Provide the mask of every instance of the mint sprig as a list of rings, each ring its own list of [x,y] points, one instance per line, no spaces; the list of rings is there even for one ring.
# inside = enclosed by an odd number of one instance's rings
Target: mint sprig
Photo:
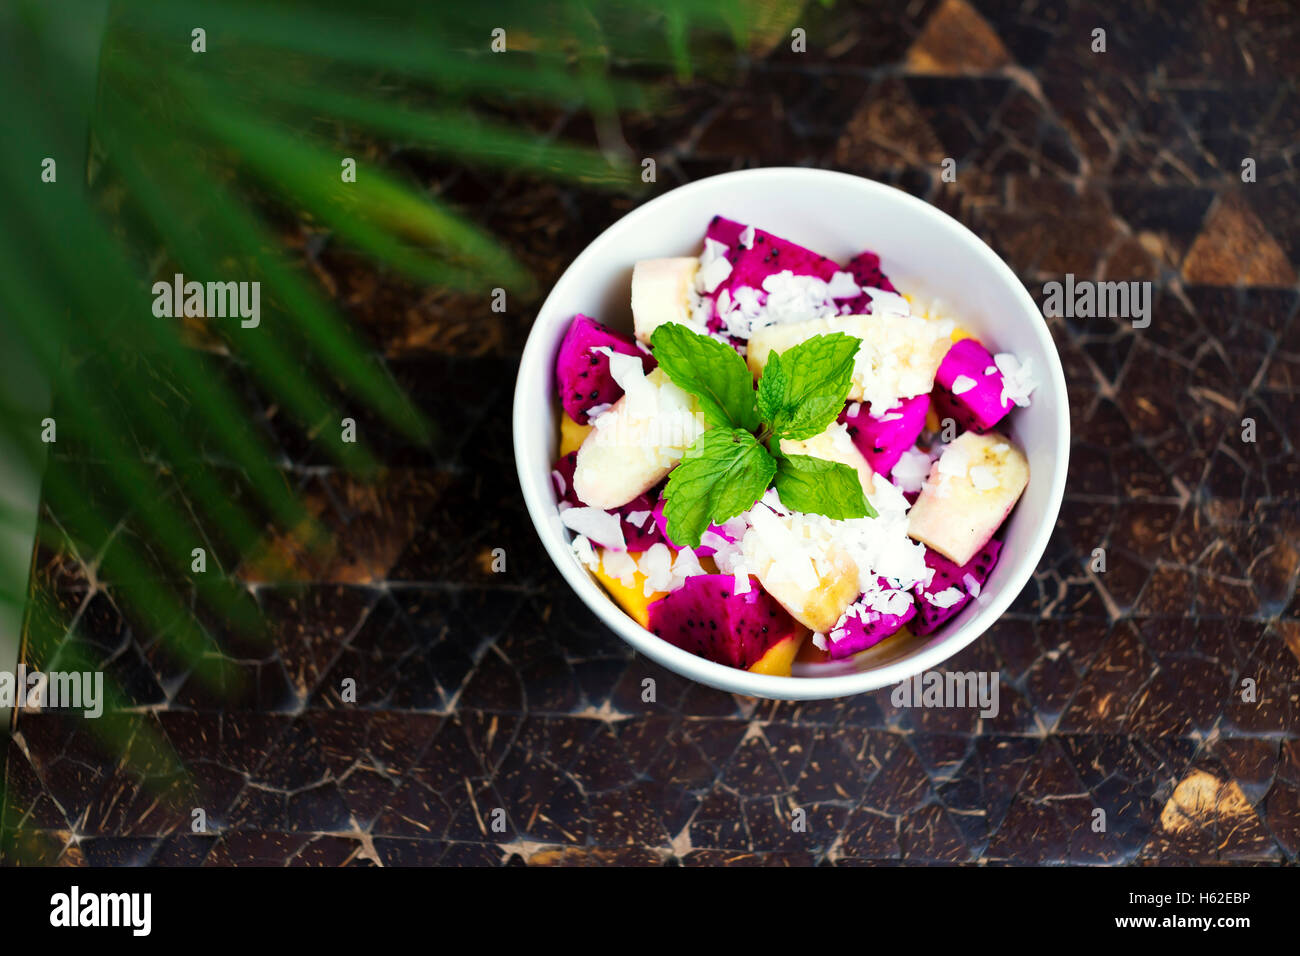
[[[760,414],[776,439],[807,439],[822,433],[839,415],[852,382],[854,359],[860,344],[860,339],[841,333],[816,336],[794,346],[783,353],[770,354],[758,387],[757,401]]]
[[[846,465],[806,455],[784,454],[780,446],[782,439],[805,440],[824,432],[837,417],[847,398],[860,339],[840,333],[816,336],[781,353],[771,353],[755,392],[752,377],[743,359],[724,343],[674,322],[657,327],[651,338],[655,358],[673,383],[697,398],[709,428],[687,450],[680,464],[671,472],[664,493],[668,536],[679,545],[695,547],[710,524],[719,524],[751,508],[773,481],[782,503],[791,510],[822,514],[837,520],[877,516],[862,490],[857,471]]]
[[[671,474],[665,490],[665,516],[669,538],[676,543],[697,546],[709,525],[723,522],[748,510],[769,486],[776,470],[776,463],[750,432],[739,429],[713,428],[700,435]]]
[[[783,455],[776,463],[776,489],[783,504],[792,510],[819,513],[834,519],[847,519],[867,516],[875,517],[876,513],[864,496],[857,471],[844,464],[804,455]]]
[[[753,430],[759,425],[752,377],[745,362],[733,348],[709,336],[701,335],[678,323],[668,323],[655,328],[651,339],[655,359],[674,383],[699,399],[702,413],[709,425],[714,427]]]

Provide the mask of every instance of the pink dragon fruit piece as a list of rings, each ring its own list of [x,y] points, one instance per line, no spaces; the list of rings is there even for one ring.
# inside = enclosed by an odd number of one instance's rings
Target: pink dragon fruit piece
[[[890,292],[898,291],[881,270],[879,256],[873,252],[865,251],[847,262],[844,271],[850,272],[859,286],[875,288]],[[852,314],[870,314],[872,310],[870,294],[864,293],[846,302],[849,306]]]
[[[641,495],[611,512],[620,515],[624,544],[623,550],[633,553],[646,551],[655,543],[667,540],[653,516],[656,506],[655,491]],[[576,507],[587,507],[576,495],[573,485],[573,476],[576,465],[577,451],[561,457],[553,466],[552,480],[560,500]],[[642,512],[651,513],[640,524],[632,523],[630,516]],[[611,543],[592,539],[594,544],[607,548],[611,547]]]
[[[751,248],[747,249],[740,244],[741,233],[747,228],[744,224],[718,216],[713,216],[705,236],[727,246],[726,256],[732,265],[731,273],[718,288],[715,294],[725,289],[731,290],[745,286],[762,289],[762,279],[782,271],[789,271],[796,275],[811,275],[827,281],[840,268],[836,261],[755,227]]]
[[[936,372],[935,409],[940,419],[951,418],[966,430],[984,433],[994,427],[1013,407],[1011,400],[1003,401],[1002,395],[1004,382],[1002,372],[997,369],[992,355],[975,339],[964,339],[952,345]]]
[[[643,494],[615,511],[622,518],[622,529],[626,545],[626,551],[635,553],[647,551],[653,544],[661,542],[670,543],[652,516],[657,503],[649,494]],[[634,524],[630,519],[630,515],[648,513],[639,524]]]
[[[996,563],[1003,543],[994,537],[964,566],[958,566],[943,556],[927,548],[924,562],[936,572],[928,588],[918,585],[914,587],[919,623],[914,629],[917,635],[929,635],[962,610],[973,597],[971,582],[982,588]],[[938,594],[954,587],[962,593],[960,600],[948,607],[938,607],[926,598]]]
[[[553,466],[552,473],[552,481],[556,488],[556,492],[560,500],[574,506],[583,506],[583,502],[577,497],[573,481],[576,464],[577,451],[572,451],[558,459]]]
[[[930,396],[925,394],[902,400],[900,404],[889,410],[884,421],[871,416],[869,404],[862,404],[856,414],[851,414],[848,406],[839,417],[839,421],[847,426],[849,435],[875,472],[887,476],[904,452],[912,448],[924,427],[930,401]]]
[[[591,351],[598,347],[608,347],[617,352],[640,357],[646,372],[652,370],[656,364],[652,357],[643,352],[632,339],[614,332],[595,320],[578,313],[571,323],[560,346],[556,364],[557,387],[563,409],[577,424],[588,424],[588,410],[594,406],[614,403],[624,392],[611,375],[608,355]]]
[[[836,639],[828,640],[827,648],[832,659],[843,659],[871,647],[897,632],[917,614],[916,604],[911,602],[903,614],[898,615],[867,609],[861,611],[862,616],[848,615],[842,628],[843,634]]]
[[[751,575],[749,593],[734,594],[735,578],[731,575],[706,575],[689,576],[682,587],[648,606],[650,631],[668,642],[697,655],[725,665],[745,669],[751,667],[774,645],[798,632],[800,627],[784,608],[760,587],[758,580]]]
[[[654,523],[663,541],[674,549],[680,550],[680,546],[675,543],[668,535],[664,510],[664,500],[661,496],[654,506],[653,515]],[[720,525],[710,525],[706,533],[711,532],[730,542],[737,540]],[[703,543],[692,550],[699,557],[711,556],[716,553],[716,549],[708,544]]]

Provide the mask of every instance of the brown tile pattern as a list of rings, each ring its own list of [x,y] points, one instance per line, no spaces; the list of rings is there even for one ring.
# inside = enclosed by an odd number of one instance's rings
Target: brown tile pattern
[[[296,242],[308,264],[443,433],[431,451],[358,417],[387,470],[368,487],[329,468],[308,436],[265,409],[257,414],[285,479],[336,536],[333,549],[307,556],[292,535],[272,539],[236,569],[267,625],[255,638],[211,619],[212,677],[178,667],[163,638],[118,609],[124,582],[99,578],[99,556],[131,531],[37,554],[38,611],[119,682],[127,705],[95,726],[53,714],[24,714],[7,746],[0,854],[4,862],[323,865],[488,864],[793,865],[879,863],[1294,863],[1300,853],[1300,429],[1300,326],[1295,268],[1300,261],[1300,22],[1285,4],[929,0],[913,4],[809,4],[792,22],[807,29],[808,53],[792,53],[780,11],[769,10],[753,58],[681,87],[659,114],[622,117],[628,147],[659,162],[657,192],[717,171],[774,163],[826,166],[877,178],[928,199],[977,230],[1040,297],[1044,281],[1061,277],[1152,280],[1157,293],[1149,329],[1101,318],[1051,320],[1069,383],[1074,444],[1067,500],[1040,569],[1004,619],[951,663],[953,670],[997,669],[1004,679],[1000,715],[894,708],[887,693],[803,704],[748,700],[694,686],[634,656],[572,597],[539,548],[517,495],[508,420],[515,364],[537,301],[492,314],[485,297],[414,288],[305,233]],[[448,166],[432,157],[396,151],[391,160],[503,237],[546,288],[589,240],[640,199]],[[518,115],[518,122],[585,143],[596,139],[583,115]],[[957,182],[941,181],[939,163],[956,160]],[[1089,48],[1096,27],[1106,29],[1107,52]],[[1240,179],[1245,157],[1256,160],[1256,182]],[[657,702],[642,701],[644,679],[656,681]],[[1095,548],[1105,549],[1105,571],[1088,567]],[[494,548],[507,555],[505,573],[492,572]]]

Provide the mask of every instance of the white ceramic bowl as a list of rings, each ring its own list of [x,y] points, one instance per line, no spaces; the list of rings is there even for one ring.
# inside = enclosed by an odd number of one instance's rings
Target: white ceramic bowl
[[[843,173],[807,168],[766,168],[723,174],[683,186],[644,204],[608,228],[567,269],[545,301],[528,338],[517,379],[513,412],[513,442],[526,507],[548,552],[571,587],[603,622],[641,653],[677,673],[726,691],[780,699],[832,698],[878,689],[935,667],[977,638],[1003,613],[1028,581],[1051,535],[1063,495],[1069,451],[1069,414],[1063,371],[1049,331],[1035,303],[1006,264],[967,228],[937,209],[895,188]],[[887,640],[851,661],[796,666],[795,677],[761,675],[717,664],[678,648],[648,632],[627,616],[569,551],[570,532],[560,523],[551,472],[558,448],[558,412],[554,368],[558,347],[572,317],[580,311],[631,334],[630,275],[639,259],[697,254],[710,218],[716,214],[754,225],[842,261],[866,249],[879,253],[884,271],[900,289],[945,300],[949,313],[991,349],[1031,360],[1041,382],[1028,408],[1015,408],[1003,426],[1029,457],[1030,483],[1005,527],[1003,554],[980,596],[933,636]]]

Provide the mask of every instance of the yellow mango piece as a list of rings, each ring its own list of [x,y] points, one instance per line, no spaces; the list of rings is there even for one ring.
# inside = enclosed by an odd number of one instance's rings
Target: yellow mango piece
[[[955,326],[950,337],[952,342],[955,343],[967,338],[975,338],[975,336],[960,326]]]
[[[778,676],[791,676],[792,663],[802,648],[805,638],[809,632],[803,631],[791,636],[774,645],[754,664],[749,668],[749,672]]]
[[[939,432],[941,428],[941,422],[932,403],[927,411],[925,427],[926,431],[933,434]]]
[[[560,425],[560,448],[559,453],[561,457],[578,449],[594,426],[590,425],[580,425],[564,412],[562,411]]]
[[[646,578],[640,571],[634,572],[635,584],[631,587],[624,585],[620,579],[611,576],[604,570],[604,549],[599,549],[601,560],[601,567],[593,573],[611,596],[625,611],[632,618],[644,628],[649,628],[648,605],[666,596],[668,592],[653,592],[648,596],[644,594],[643,589]]]

